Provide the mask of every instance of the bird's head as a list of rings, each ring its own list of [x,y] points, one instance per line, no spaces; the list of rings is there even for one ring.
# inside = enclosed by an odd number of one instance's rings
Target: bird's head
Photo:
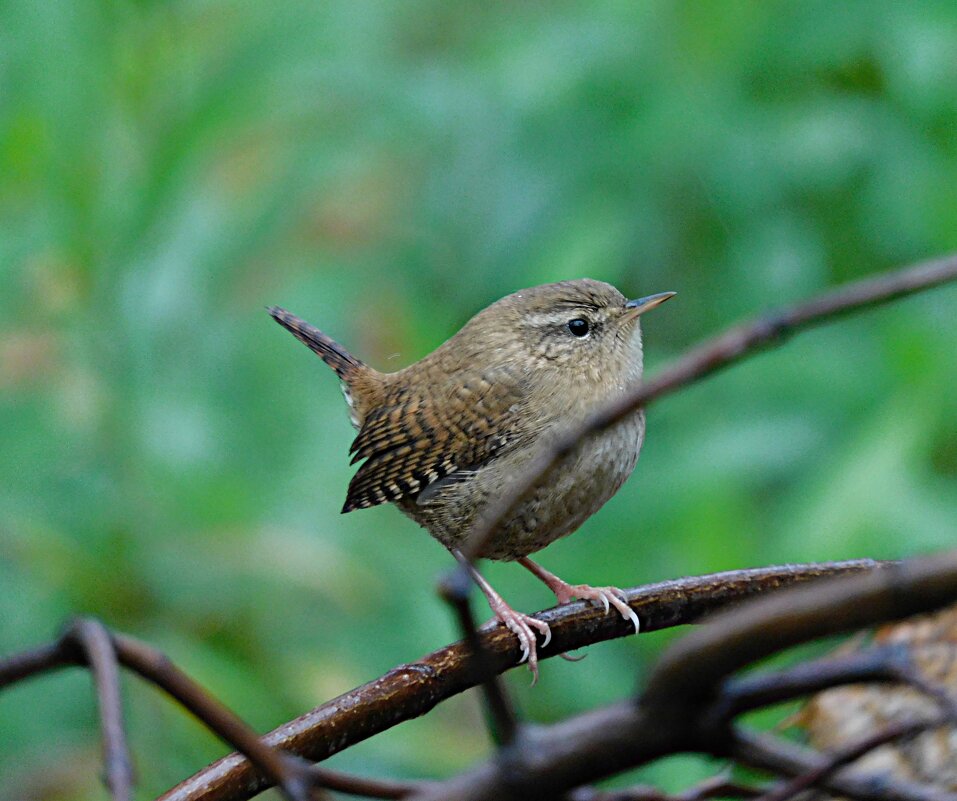
[[[642,349],[639,316],[674,296],[675,292],[662,292],[630,301],[611,284],[589,279],[578,279],[542,285],[516,292],[489,306],[470,321],[458,336],[474,337],[476,342],[500,352],[506,357],[526,360],[529,369],[560,373],[567,379],[561,383],[570,387],[579,381],[619,388],[640,377],[642,368]]]

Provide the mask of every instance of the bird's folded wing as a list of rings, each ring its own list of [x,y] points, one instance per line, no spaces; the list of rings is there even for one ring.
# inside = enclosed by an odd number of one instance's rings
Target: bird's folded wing
[[[457,382],[452,375],[444,387],[423,382],[420,387],[398,386],[387,392],[385,402],[366,416],[351,449],[353,463],[365,460],[351,481],[343,513],[417,495],[430,485],[457,471],[476,469],[519,443],[521,433],[518,424],[525,393],[523,379],[507,368],[496,368]]]

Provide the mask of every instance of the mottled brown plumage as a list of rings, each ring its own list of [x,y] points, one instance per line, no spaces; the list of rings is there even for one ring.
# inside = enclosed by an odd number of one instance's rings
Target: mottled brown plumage
[[[269,309],[274,318],[314,351],[339,375],[358,435],[350,448],[353,463],[362,462],[349,486],[343,513],[392,501],[453,552],[461,546],[476,515],[526,467],[541,444],[579,422],[598,405],[622,393],[642,376],[642,347],[638,316],[674,294],[665,293],[630,302],[611,285],[587,279],[537,286],[507,296],[477,314],[458,333],[426,357],[401,371],[383,374],[362,363],[324,333],[280,308]],[[640,412],[616,428],[590,439],[562,468],[553,472],[495,532],[482,556],[506,560],[520,559],[562,597],[571,594],[610,603],[638,623],[612,591],[570,586],[527,562],[527,555],[573,531],[615,493],[634,468],[644,435],[644,417]]]

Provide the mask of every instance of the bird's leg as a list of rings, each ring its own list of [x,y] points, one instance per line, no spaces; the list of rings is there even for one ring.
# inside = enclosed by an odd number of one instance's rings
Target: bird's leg
[[[473,579],[485,596],[496,618],[517,636],[522,652],[519,664],[526,662],[533,676],[533,684],[537,681],[538,673],[537,645],[534,629],[538,630],[544,637],[542,647],[546,647],[551,639],[551,632],[548,624],[535,618],[512,609],[507,603],[478,571],[473,565],[467,564]],[[461,558],[459,553],[453,552],[456,558]]]
[[[627,604],[624,592],[619,588],[610,586],[598,587],[583,584],[577,585],[571,585],[533,561],[526,557],[516,560],[547,585],[555,595],[560,605],[568,602],[574,597],[584,600],[592,600],[601,603],[607,613],[612,605],[627,620],[633,624],[636,633],[640,632],[640,622],[634,610]]]

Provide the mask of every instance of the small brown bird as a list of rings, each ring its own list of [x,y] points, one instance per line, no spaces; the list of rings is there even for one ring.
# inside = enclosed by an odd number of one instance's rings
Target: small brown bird
[[[478,513],[524,470],[544,443],[582,420],[599,405],[623,393],[641,378],[643,360],[639,316],[676,294],[669,291],[630,301],[608,283],[582,279],[538,286],[511,294],[478,313],[455,335],[422,360],[394,373],[381,373],[361,362],[326,334],[281,308],[268,309],[274,318],[323,359],[338,374],[357,436],[351,447],[352,463],[363,461],[349,486],[343,513],[392,501],[457,556]],[[635,467],[646,426],[640,411],[621,424],[588,440],[564,465],[553,471],[495,531],[481,557],[517,561],[546,583],[562,604],[575,597],[614,607],[639,630],[639,622],[618,588],[570,585],[526,557],[557,539],[573,532],[617,491]],[[472,573],[496,616],[518,636],[525,659],[537,674],[535,628],[549,641],[548,624],[513,610],[476,570]]]

